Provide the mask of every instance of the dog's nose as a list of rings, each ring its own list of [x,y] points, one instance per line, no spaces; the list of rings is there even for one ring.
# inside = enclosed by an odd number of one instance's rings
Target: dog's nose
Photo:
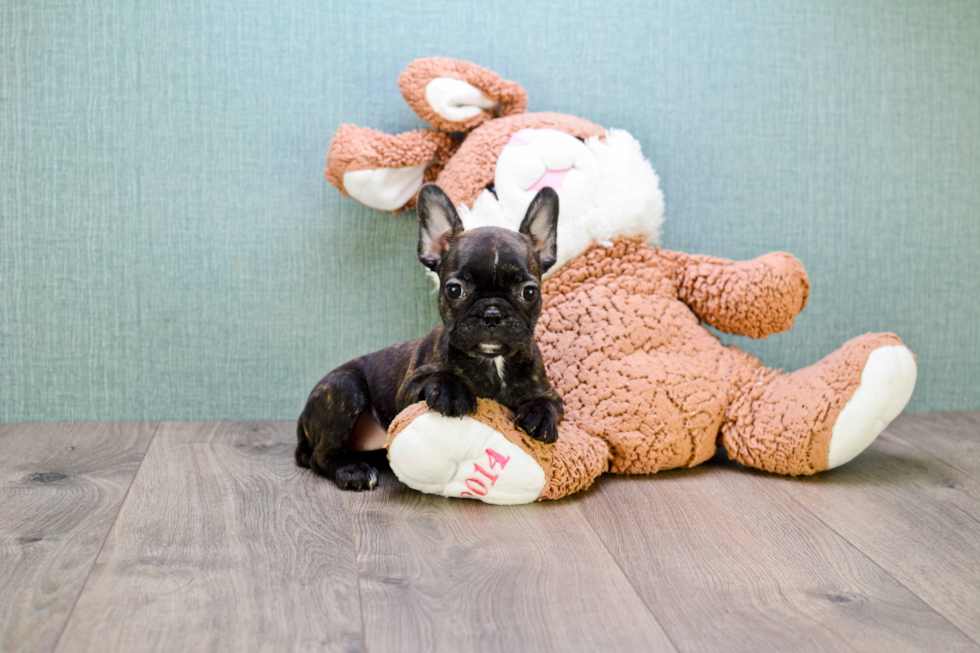
[[[483,314],[483,320],[487,327],[494,328],[498,326],[502,320],[502,312],[495,306],[491,306],[486,308]]]

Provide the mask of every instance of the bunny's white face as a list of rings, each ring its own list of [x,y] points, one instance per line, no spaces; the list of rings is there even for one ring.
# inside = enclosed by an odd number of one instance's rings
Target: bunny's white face
[[[550,129],[524,129],[515,133],[500,154],[495,169],[493,191],[483,191],[470,210],[461,207],[460,215],[467,229],[483,226],[496,226],[516,229],[535,194],[544,186],[551,186],[559,194],[561,213],[558,235],[558,258],[553,272],[596,242],[602,243],[618,236],[642,236],[652,243],[658,243],[664,208],[658,179],[635,139],[623,130],[608,130],[605,140],[593,137],[583,141],[563,132]]]
[[[563,208],[585,207],[590,205],[600,178],[600,166],[595,154],[580,140],[566,133],[550,129],[522,129],[514,134],[500,154],[495,170],[494,191],[505,212],[520,216],[540,189],[548,186],[558,191]]]

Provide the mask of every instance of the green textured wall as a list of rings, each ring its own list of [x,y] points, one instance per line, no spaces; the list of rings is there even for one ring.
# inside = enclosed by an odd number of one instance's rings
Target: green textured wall
[[[414,252],[414,213],[393,217],[358,206],[326,185],[321,172],[330,135],[344,121],[400,132],[420,125],[397,93],[396,75],[411,58],[435,54],[471,59],[525,85],[532,109],[562,111],[632,131],[659,172],[668,203],[664,246],[739,259],[782,248],[803,260],[814,284],[811,301],[791,333],[744,345],[768,363],[792,369],[809,364],[850,337],[870,330],[894,330],[918,353],[921,373],[911,409],[980,409],[980,185],[980,2],[841,2],[756,1],[431,3],[412,0],[355,3],[271,2],[8,2],[0,5],[0,421],[61,420],[288,418],[297,415],[313,382],[342,360],[427,331],[437,318]]]

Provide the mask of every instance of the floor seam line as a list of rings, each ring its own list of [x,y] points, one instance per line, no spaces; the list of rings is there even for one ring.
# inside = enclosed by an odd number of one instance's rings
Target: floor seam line
[[[879,563],[873,557],[819,516],[785,490],[779,489],[780,493],[797,505],[808,514],[839,537],[848,545],[872,564],[879,570],[920,601],[943,620],[974,644],[980,645],[979,641],[964,631],[955,623],[923,597],[913,590]]]
[[[972,473],[963,470],[953,463],[937,456],[931,452],[897,434],[891,432],[886,429],[881,435],[887,435],[912,448],[920,452],[934,460],[948,466],[967,477],[976,482],[980,482],[980,478],[975,477]]]
[[[93,559],[80,590],[66,619],[52,650],[57,651],[60,646],[62,637],[65,633],[79,601],[85,591],[94,569],[103,551],[104,547],[116,524],[141,469],[158,433],[167,422],[160,421],[152,433],[134,474],[119,505],[117,512],[108,528],[96,554]]]
[[[362,639],[365,653],[367,653],[368,649],[366,639],[366,628],[364,614],[363,595],[361,589],[361,581],[358,557],[358,546],[355,534],[353,515],[352,497],[347,495],[347,504],[351,538],[353,556],[354,560],[358,594],[358,601],[362,630]]]
[[[604,548],[611,559],[619,570],[629,586],[659,627],[676,652],[679,653],[683,650],[676,643],[665,628],[642,595],[639,592],[628,575],[622,567],[615,555],[612,554],[605,542],[592,523],[580,504],[576,506],[583,518]]]

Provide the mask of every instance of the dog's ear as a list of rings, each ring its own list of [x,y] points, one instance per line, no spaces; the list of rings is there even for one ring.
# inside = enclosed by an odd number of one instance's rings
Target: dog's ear
[[[419,193],[417,202],[418,222],[418,258],[429,269],[435,271],[442,258],[452,243],[464,230],[462,223],[449,197],[436,184],[425,184]]]
[[[449,132],[468,132],[484,122],[498,116],[504,116],[523,112],[527,102],[526,92],[519,84],[502,78],[495,73],[469,62],[440,57],[432,57],[413,61],[399,77],[399,86],[406,101],[417,114],[435,128]]]
[[[557,257],[557,233],[559,210],[559,198],[557,193],[552,187],[544,187],[539,191],[530,204],[519,231],[530,238],[534,249],[538,254],[543,273],[555,264]]]

